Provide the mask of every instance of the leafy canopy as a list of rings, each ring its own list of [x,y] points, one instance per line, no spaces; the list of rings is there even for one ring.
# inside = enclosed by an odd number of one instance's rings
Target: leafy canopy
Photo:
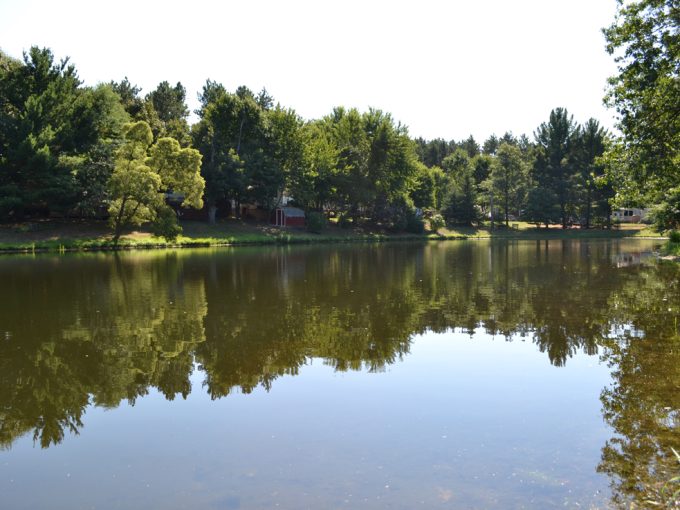
[[[604,29],[608,50],[618,64],[618,74],[609,80],[609,91],[605,102],[618,111],[623,140],[608,155],[609,171],[615,178],[623,182],[618,195],[619,202],[663,203],[675,194],[668,192],[680,185],[680,58],[680,4],[675,0],[642,0],[631,2],[618,1],[618,12],[612,25]]]
[[[111,197],[109,209],[111,224],[114,230],[114,242],[117,243],[123,229],[130,226],[137,226],[151,221],[156,233],[172,240],[182,231],[177,225],[174,213],[165,202],[165,192],[170,191],[184,196],[182,206],[199,208],[203,206],[202,196],[206,181],[200,176],[201,155],[197,150],[189,148],[181,148],[176,140],[169,138],[161,138],[152,147],[153,137],[151,129],[145,121],[125,125],[125,141],[118,151],[114,170],[109,181],[108,189]]]

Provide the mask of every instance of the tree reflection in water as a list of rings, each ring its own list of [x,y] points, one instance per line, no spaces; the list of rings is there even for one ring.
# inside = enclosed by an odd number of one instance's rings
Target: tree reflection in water
[[[0,266],[4,292],[0,298],[0,406],[0,445],[8,449],[17,438],[30,432],[43,448],[61,442],[66,431],[78,433],[87,406],[117,407],[124,399],[131,403],[154,387],[169,400],[192,392],[190,376],[196,365],[204,373],[204,388],[214,400],[237,390],[248,394],[259,386],[269,390],[280,375],[294,375],[313,357],[338,370],[381,370],[408,355],[413,336],[426,331],[443,332],[455,327],[472,333],[478,328],[497,336],[529,338],[554,366],[562,366],[579,350],[591,355],[599,353],[613,370],[613,383],[602,391],[603,416],[616,435],[604,446],[599,471],[609,474],[617,503],[622,506],[658,497],[660,481],[670,479],[674,463],[670,447],[679,449],[680,344],[677,317],[680,300],[680,269],[674,265],[649,263],[631,266],[639,257],[634,244],[540,241],[521,243],[462,243],[222,250],[218,251],[148,252],[129,254],[5,259]]]
[[[678,321],[678,305],[680,301],[680,269],[679,265],[666,263],[644,270],[640,276],[643,282],[629,282],[610,299],[620,327],[613,335],[604,341],[603,358],[612,368],[613,381],[610,387],[604,389],[601,396],[604,418],[616,434],[603,448],[602,461],[597,470],[610,475],[615,500],[621,507],[630,508],[632,503],[642,503],[646,506],[653,502],[673,506],[672,492],[680,488],[676,485],[670,490],[664,490],[664,484],[680,473],[679,464],[671,449],[680,450],[680,337]],[[675,506],[680,508],[680,499],[675,499]]]

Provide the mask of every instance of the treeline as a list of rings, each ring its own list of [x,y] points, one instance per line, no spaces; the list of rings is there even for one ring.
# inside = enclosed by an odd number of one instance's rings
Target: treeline
[[[583,125],[577,124],[565,108],[555,108],[548,119],[535,130],[533,143],[525,134],[518,137],[507,131],[501,138],[492,135],[480,146],[472,136],[460,142],[437,139],[430,141],[416,139],[418,155],[426,165],[436,190],[434,204],[449,222],[470,224],[483,218],[498,219],[507,225],[510,218],[523,219],[538,224],[561,223],[565,228],[576,220],[588,229],[594,222],[608,226],[611,214],[610,200],[615,193],[605,174],[605,169],[600,160],[609,142],[609,136],[596,119],[591,118]]]
[[[405,126],[395,121],[388,113],[374,109],[364,112],[339,107],[321,119],[305,121],[292,109],[278,105],[265,89],[256,94],[244,86],[233,92],[209,79],[199,95],[198,121],[190,126],[185,87],[164,82],[144,96],[128,79],[92,87],[83,86],[68,59],[56,63],[51,50],[32,47],[20,61],[0,53],[0,220],[11,221],[29,217],[59,215],[86,217],[110,216],[116,240],[125,226],[150,222],[161,236],[174,237],[180,230],[165,197],[170,193],[187,207],[204,208],[208,220],[240,214],[242,204],[256,204],[267,213],[282,203],[286,196],[309,213],[337,216],[340,226],[366,222],[393,230],[423,231],[425,218],[435,227],[447,223],[471,225],[486,218],[505,223],[520,218],[540,224],[581,222],[585,226],[608,224],[613,190],[599,161],[608,143],[607,134],[594,118],[579,126],[564,108],[553,109],[548,120],[536,129],[533,142],[526,136],[492,136],[479,145],[472,136],[462,141],[411,139]]]

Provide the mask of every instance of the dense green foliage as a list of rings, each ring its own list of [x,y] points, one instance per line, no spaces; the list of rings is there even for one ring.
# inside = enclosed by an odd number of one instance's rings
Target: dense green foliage
[[[339,224],[356,226],[365,223],[392,231],[420,231],[424,225],[420,218],[441,214],[448,224],[470,225],[485,220],[509,222],[522,219],[542,224],[609,225],[613,194],[642,201],[641,183],[653,183],[644,199],[660,204],[656,220],[665,225],[677,225],[680,182],[677,177],[677,118],[668,113],[673,100],[665,95],[678,89],[671,54],[678,49],[672,31],[675,9],[647,2],[622,8],[616,23],[606,31],[612,52],[623,46],[628,50],[620,59],[623,74],[612,82],[611,103],[621,111],[625,142],[612,143],[596,119],[579,126],[565,108],[555,108],[534,133],[534,140],[507,132],[500,137],[492,135],[480,145],[472,136],[460,141],[410,139],[407,128],[379,109],[364,111],[339,107],[321,119],[305,121],[293,109],[277,104],[265,89],[256,94],[244,86],[231,92],[218,82],[207,80],[199,96],[198,121],[189,126],[185,86],[164,81],[146,95],[128,80],[85,88],[67,59],[57,64],[50,50],[33,47],[20,62],[0,53],[0,221],[15,221],[26,217],[51,216],[103,217],[111,213],[116,239],[126,226],[152,221],[159,232],[176,235],[176,223],[158,195],[151,201],[151,190],[180,192],[177,183],[156,182],[147,170],[125,181],[147,189],[145,204],[126,210],[122,180],[123,166],[130,172],[149,168],[147,149],[155,147],[178,152],[194,147],[201,158],[200,173],[205,183],[204,195],[185,199],[185,205],[205,208],[204,217],[213,223],[220,217],[248,215],[268,221],[276,207],[287,203],[339,219]],[[130,144],[125,126],[129,121],[146,123],[152,136],[147,146],[125,164],[120,147]],[[665,101],[658,104],[643,91],[628,90],[640,84],[642,72]],[[663,117],[653,126],[639,120],[654,106]],[[648,29],[656,35],[650,50],[639,39]],[[627,176],[615,191],[613,185],[621,175]]]
[[[498,206],[502,213],[503,222],[508,226],[511,209],[515,212],[518,217],[521,213],[519,206],[525,202],[526,189],[528,185],[528,166],[519,148],[506,142],[502,142],[498,147],[491,168],[489,188],[489,196]]]
[[[175,213],[165,201],[165,192],[171,192],[182,197],[182,206],[199,208],[203,206],[202,198],[205,182],[200,175],[201,154],[193,148],[181,148],[175,139],[167,137],[161,138],[152,146],[153,138],[151,129],[145,121],[139,121],[132,124],[127,124],[124,129],[125,141],[117,151],[115,168],[109,181],[110,203],[109,207],[110,221],[114,231],[114,243],[118,242],[123,228],[149,222],[153,224],[155,234],[170,240],[176,238],[181,231],[177,224]]]
[[[421,139],[416,140],[418,153],[424,163],[432,165],[430,169],[434,184],[432,204],[453,224],[470,224],[482,219],[501,220],[507,225],[514,220],[522,219],[540,224],[561,223],[564,229],[576,222],[587,228],[596,222],[601,225],[609,225],[611,210],[608,200],[614,195],[609,181],[604,176],[604,167],[600,160],[609,142],[608,135],[595,119],[590,119],[583,126],[576,124],[565,108],[557,108],[550,113],[550,119],[539,126],[534,134],[534,144],[524,135],[517,137],[508,132],[499,138],[492,134],[480,147],[472,136],[462,142],[435,140],[428,142]]]
[[[22,63],[0,53],[0,218],[20,218],[26,215],[78,210],[83,214],[95,214],[101,201],[106,181],[113,167],[113,152],[121,137],[123,125],[128,119],[118,97],[108,86],[82,87],[74,67],[66,59],[56,64],[50,50],[34,48],[25,54]]]
[[[619,9],[614,23],[603,31],[607,40],[607,51],[614,56],[618,66],[618,74],[610,79],[610,87],[606,102],[617,110],[623,138],[607,155],[610,178],[621,184],[617,190],[617,201],[623,204],[662,205],[657,220],[660,229],[680,227],[680,216],[676,213],[680,208],[680,96],[680,4],[675,0],[641,0],[630,2],[619,1]]]

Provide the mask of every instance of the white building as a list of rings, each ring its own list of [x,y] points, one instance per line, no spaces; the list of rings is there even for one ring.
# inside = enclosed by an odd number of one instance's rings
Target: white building
[[[629,208],[621,208],[612,212],[612,221],[616,222],[625,223],[639,223],[643,220],[646,219],[649,213],[649,209]]]

